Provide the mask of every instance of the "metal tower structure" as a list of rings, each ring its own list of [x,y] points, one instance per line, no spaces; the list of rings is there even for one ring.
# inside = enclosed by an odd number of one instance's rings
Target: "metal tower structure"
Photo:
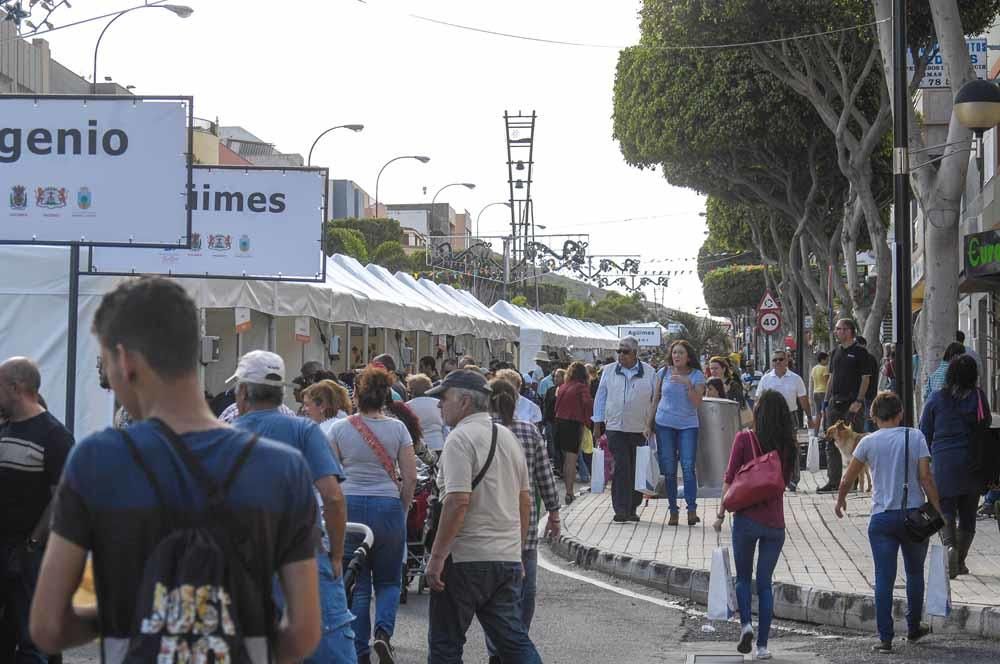
[[[510,270],[509,280],[516,283],[533,276],[532,255],[528,246],[534,242],[535,231],[531,191],[533,180],[533,152],[535,125],[537,116],[533,110],[530,115],[524,115],[520,110],[516,116],[504,111],[507,152],[508,180],[510,197],[511,227],[509,254]],[[528,269],[532,274],[525,274]]]

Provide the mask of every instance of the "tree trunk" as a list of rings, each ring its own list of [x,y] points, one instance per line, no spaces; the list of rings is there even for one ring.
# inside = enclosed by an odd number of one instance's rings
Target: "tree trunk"
[[[923,215],[925,227],[925,295],[922,317],[925,328],[924,342],[919,349],[921,371],[917,381],[918,389],[928,372],[935,368],[947,345],[954,340],[958,322],[959,253],[958,249],[961,202],[968,170],[969,153],[960,146],[952,145],[944,150],[945,157],[939,162],[937,170],[924,165],[929,157],[925,151],[911,156],[911,181]],[[975,75],[968,57],[957,0],[935,0],[929,4],[942,59],[948,63],[967,62],[966,68],[952,66],[950,72],[951,91],[953,95]],[[890,22],[879,23],[878,33],[885,74],[889,90],[893,89],[892,62],[893,29]],[[952,114],[946,143],[971,142],[971,131],[963,127]],[[912,103],[906,111],[910,114],[909,143],[912,150],[925,147]],[[891,17],[891,0],[873,0],[877,19]],[[898,321],[897,325],[912,324],[908,321]]]

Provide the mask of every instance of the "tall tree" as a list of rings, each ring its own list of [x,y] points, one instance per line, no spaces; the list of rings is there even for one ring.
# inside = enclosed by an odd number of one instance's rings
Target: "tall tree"
[[[660,166],[667,180],[735,203],[750,203],[765,211],[766,222],[752,229],[754,238],[777,249],[768,257],[780,269],[786,298],[791,302],[800,291],[810,312],[827,300],[825,280],[816,280],[809,270],[800,269],[814,258],[824,265],[838,262],[840,243],[830,241],[830,221],[841,216],[848,185],[828,160],[833,140],[827,133],[814,131],[818,120],[812,107],[739,51],[674,51],[663,48],[684,39],[686,25],[665,20],[648,30],[644,27],[640,44],[620,52],[614,96],[614,134],[628,163],[640,167]],[[839,234],[839,220],[833,222],[834,234]],[[838,273],[834,286],[843,289]]]
[[[747,34],[762,42],[744,50],[753,62],[813,108],[818,127],[825,128],[832,140],[825,145],[824,159],[831,159],[849,185],[849,192],[840,209],[842,220],[840,237],[848,287],[842,294],[870,338],[876,338],[889,304],[891,280],[879,279],[874,298],[870,302],[863,299],[863,284],[859,281],[856,260],[863,227],[875,255],[879,275],[891,274],[891,259],[886,236],[884,207],[888,180],[886,167],[879,168],[879,153],[884,151],[884,139],[892,121],[887,89],[878,70],[878,45],[873,29],[849,29],[873,18],[864,0],[645,0],[642,13],[644,31],[664,31],[679,20],[685,25],[687,38],[696,43],[745,41]],[[788,40],[782,38],[809,34],[813,36]],[[806,262],[799,261],[796,269],[805,269]]]
[[[970,155],[960,144],[970,144],[971,132],[960,124],[954,114],[950,119],[945,147],[940,145],[943,157],[936,168],[927,166],[933,153],[928,150],[912,103],[903,111],[909,113],[910,183],[923,216],[925,228],[925,297],[921,317],[924,330],[920,364],[925,370],[935,364],[931,359],[941,357],[948,343],[953,342],[958,320],[959,252],[961,202],[965,189]],[[929,60],[939,55],[948,64],[952,97],[975,76],[968,54],[965,36],[983,33],[995,21],[1000,12],[1000,0],[933,0],[929,2],[912,2],[908,18],[908,46],[916,66],[909,92],[913,99]],[[890,20],[892,0],[872,0],[878,21],[878,39],[882,55],[883,73],[889,90],[893,89],[892,60],[893,32]]]

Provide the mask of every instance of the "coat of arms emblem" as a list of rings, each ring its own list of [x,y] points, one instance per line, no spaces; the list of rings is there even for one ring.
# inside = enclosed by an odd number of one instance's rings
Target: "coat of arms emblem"
[[[90,208],[92,204],[92,194],[88,187],[81,187],[77,195],[77,204],[80,210],[86,210]]]
[[[28,203],[28,199],[26,187],[22,185],[16,185],[11,188],[9,200],[10,208],[16,210],[23,210],[27,208]]]
[[[67,189],[59,187],[38,187],[36,190],[36,206],[51,209],[62,208],[66,206],[67,202]]]
[[[231,249],[231,235],[214,234],[209,236],[208,241],[208,247],[210,250],[221,251],[227,251]]]
[[[200,251],[202,248],[202,237],[200,233],[191,233],[191,250],[196,251]]]

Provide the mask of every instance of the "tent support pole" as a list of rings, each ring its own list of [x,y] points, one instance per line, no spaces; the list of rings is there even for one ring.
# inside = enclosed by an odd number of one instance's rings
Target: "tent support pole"
[[[363,327],[363,351],[362,355],[364,366],[368,365],[370,361],[369,352],[369,327],[366,323]]]
[[[75,243],[70,246],[68,309],[67,355],[67,364],[65,410],[64,424],[72,434],[75,429],[75,410],[78,328],[78,314],[80,269],[80,245]]]

